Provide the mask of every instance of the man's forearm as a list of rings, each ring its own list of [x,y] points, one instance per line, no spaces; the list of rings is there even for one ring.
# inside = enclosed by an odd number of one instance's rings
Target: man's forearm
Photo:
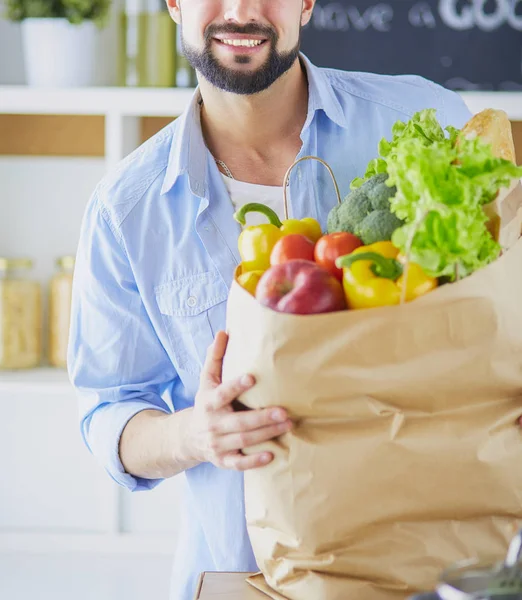
[[[200,463],[193,455],[187,435],[189,422],[193,408],[169,415],[156,410],[146,410],[137,414],[129,421],[124,429],[120,439],[119,450],[120,458],[127,473],[137,477],[148,479],[168,478],[195,466]]]

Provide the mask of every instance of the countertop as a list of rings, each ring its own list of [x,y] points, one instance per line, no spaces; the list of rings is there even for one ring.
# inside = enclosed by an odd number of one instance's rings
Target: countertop
[[[247,573],[224,573],[206,572],[201,574],[199,584],[196,593],[195,600],[269,600],[266,595],[256,590],[246,582],[246,578],[251,574]]]

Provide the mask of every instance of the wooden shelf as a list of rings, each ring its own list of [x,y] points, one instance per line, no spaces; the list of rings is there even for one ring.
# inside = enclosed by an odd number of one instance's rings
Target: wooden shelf
[[[50,368],[37,368],[39,369],[12,371],[0,371],[0,393],[24,393],[53,394],[74,393],[74,389],[69,380],[66,370]]]

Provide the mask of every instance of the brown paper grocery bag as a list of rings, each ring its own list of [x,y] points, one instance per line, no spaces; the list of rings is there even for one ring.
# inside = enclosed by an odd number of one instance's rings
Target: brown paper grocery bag
[[[520,239],[494,263],[459,282],[443,286],[407,305],[309,316],[282,314],[263,307],[234,281],[228,304],[229,343],[224,368],[225,380],[250,371],[257,377],[257,385],[240,399],[250,408],[283,405],[297,423],[294,431],[265,446],[275,454],[275,460],[266,467],[245,473],[246,510],[249,534],[262,576],[251,578],[251,583],[273,599],[310,600],[402,600],[415,592],[432,589],[443,569],[454,562],[476,556],[498,559],[504,556],[510,539],[522,524],[522,434],[515,421],[522,413],[522,243]],[[515,211],[519,233],[520,237],[520,211]]]

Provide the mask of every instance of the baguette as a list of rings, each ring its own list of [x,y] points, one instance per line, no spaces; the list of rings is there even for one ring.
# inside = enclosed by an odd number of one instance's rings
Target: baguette
[[[473,139],[478,136],[491,145],[494,156],[500,158],[507,160],[516,164],[515,147],[513,138],[511,124],[507,114],[503,110],[489,109],[485,109],[471,118],[461,130],[460,135],[467,139]]]
[[[506,249],[512,246],[518,239],[521,233],[522,207],[522,187],[519,179],[514,179],[512,185],[508,188],[502,188],[493,201],[484,206],[484,210],[489,219],[487,226],[493,238],[497,241]],[[516,156],[511,124],[507,114],[503,111],[489,108],[482,111],[471,118],[462,129],[459,135],[469,140],[479,136],[491,145],[493,156],[516,163]]]

